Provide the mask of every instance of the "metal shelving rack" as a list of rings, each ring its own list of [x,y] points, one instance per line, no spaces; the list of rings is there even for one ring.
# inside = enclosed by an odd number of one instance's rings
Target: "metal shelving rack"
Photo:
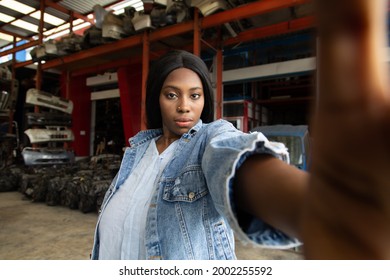
[[[222,25],[226,23],[249,18],[300,5],[310,3],[310,0],[269,0],[265,1],[256,1],[228,10],[204,17],[200,16],[198,10],[194,9],[193,19],[188,21],[169,26],[159,28],[155,30],[147,30],[143,32],[111,43],[80,51],[80,52],[50,60],[43,64],[38,65],[37,89],[39,87],[42,71],[53,69],[61,70],[63,79],[61,83],[65,84],[63,94],[65,98],[69,98],[69,93],[75,80],[90,75],[103,72],[109,69],[118,69],[137,63],[141,64],[141,80],[143,85],[146,80],[150,61],[155,57],[166,51],[167,47],[161,47],[160,41],[176,38],[176,42],[180,42],[180,38],[187,38],[175,47],[189,50],[199,56],[204,49],[215,54],[213,75],[216,91],[216,117],[221,119],[223,104],[223,50],[243,43],[283,34],[314,28],[315,24],[313,16],[306,16],[248,30],[240,33],[236,36],[224,39],[219,36],[212,40],[202,38],[203,31],[210,29],[219,30]],[[141,105],[140,121],[140,128],[145,129],[144,109]],[[13,64],[16,69],[32,64],[32,60]],[[1,56],[21,50],[24,46],[18,46],[11,50],[0,53]],[[141,104],[145,99],[145,88],[141,86]],[[39,43],[31,41],[25,47],[30,47]],[[41,10],[46,9],[43,3]],[[43,37],[39,36],[40,43]]]

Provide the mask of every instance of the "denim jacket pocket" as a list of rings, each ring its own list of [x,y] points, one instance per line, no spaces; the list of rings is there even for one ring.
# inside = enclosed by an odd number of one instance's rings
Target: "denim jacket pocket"
[[[189,166],[175,179],[164,187],[163,200],[170,202],[194,202],[208,194],[207,184],[202,170],[200,166]]]

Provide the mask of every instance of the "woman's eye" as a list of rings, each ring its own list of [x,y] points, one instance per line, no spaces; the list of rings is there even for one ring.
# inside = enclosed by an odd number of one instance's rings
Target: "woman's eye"
[[[166,98],[170,99],[174,99],[177,95],[174,93],[169,93],[165,95],[168,97]]]
[[[197,94],[192,94],[191,97],[193,99],[199,99],[201,95],[196,93]]]

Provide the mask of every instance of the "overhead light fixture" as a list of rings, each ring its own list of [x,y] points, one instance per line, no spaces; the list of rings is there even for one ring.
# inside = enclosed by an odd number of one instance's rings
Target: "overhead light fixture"
[[[45,37],[46,36],[49,36],[55,33],[57,33],[63,30],[68,29],[70,28],[70,24],[69,23],[65,23],[67,24],[64,24],[55,28],[48,30],[43,33]]]
[[[64,23],[66,21],[51,15],[47,13],[44,13],[44,22],[46,22],[52,25],[57,26],[58,26]],[[31,14],[29,15],[32,17],[39,20],[41,19],[41,11],[37,11]]]
[[[112,10],[116,11],[121,10],[129,6],[132,6],[136,8],[137,9],[135,10],[140,9],[141,6],[143,10],[143,2],[140,0],[127,0],[114,5],[108,8],[111,10]]]
[[[89,22],[85,22],[83,23],[73,27],[73,31],[76,31],[89,26],[92,24]]]
[[[123,9],[115,10],[113,13],[113,14],[118,15],[123,14],[125,12],[124,7]]]
[[[55,33],[45,38],[44,37],[44,41],[61,37],[70,33],[69,29],[68,29],[61,31],[57,33]]]
[[[10,42],[12,42],[14,37],[10,35],[6,34],[0,32],[0,39],[3,40]]]
[[[80,24],[84,22],[84,20],[82,19],[77,19],[73,21],[73,26],[79,25]]]
[[[64,24],[57,27],[44,32],[44,36],[49,36],[51,39],[56,38],[65,34],[68,34],[66,33],[61,32],[62,35],[57,36],[60,32],[60,31],[64,30],[67,32],[69,32],[70,26],[69,22]],[[73,21],[73,30],[79,30],[75,28],[82,24],[86,24],[78,29],[85,27],[91,24],[90,23],[86,23],[84,20],[80,19],[77,19]],[[51,36],[53,35],[54,37]]]
[[[10,23],[10,24],[21,28],[24,29],[34,32],[38,32],[38,26],[34,24],[32,24],[23,20],[19,20],[21,19],[15,21]]]
[[[69,24],[67,24],[67,28],[59,32],[55,33],[53,33],[45,38],[44,40],[46,41],[51,39],[55,39],[61,37],[65,35],[68,35],[70,32],[69,28]],[[76,31],[89,26],[92,24],[89,22],[85,22],[83,23],[82,23],[73,27],[73,31]],[[59,31],[58,29],[57,31]]]
[[[8,8],[23,14],[29,14],[36,10],[36,9],[30,6],[24,4],[17,1],[11,0],[2,0],[1,2],[0,0],[0,5]]]
[[[134,7],[136,11],[142,11],[144,9],[143,4],[141,1],[139,4],[132,5],[133,9]],[[117,15],[123,14],[125,11],[125,9],[124,8],[115,10],[114,11],[113,13]]]
[[[11,16],[7,15],[3,13],[0,13],[0,21],[7,23],[11,21],[15,20],[15,18]]]

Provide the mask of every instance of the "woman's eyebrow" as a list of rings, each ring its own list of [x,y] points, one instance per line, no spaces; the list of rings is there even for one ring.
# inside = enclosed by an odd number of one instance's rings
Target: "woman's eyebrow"
[[[178,90],[179,90],[179,88],[171,85],[167,85],[163,87],[162,88],[162,89],[171,88]]]
[[[172,85],[167,85],[165,86],[161,89],[171,88],[179,91],[181,89],[177,87]],[[203,90],[203,87],[193,87],[191,88],[189,89],[191,90]]]
[[[200,90],[198,89],[203,90],[203,87],[192,87],[194,88],[190,88],[190,90]]]

